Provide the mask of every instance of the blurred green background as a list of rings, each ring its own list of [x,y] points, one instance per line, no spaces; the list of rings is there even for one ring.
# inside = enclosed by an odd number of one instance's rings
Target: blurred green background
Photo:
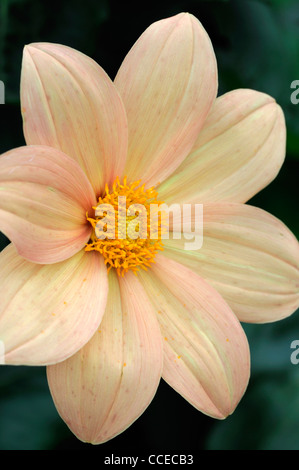
[[[218,59],[219,77],[219,94],[238,88],[251,88],[271,94],[282,107],[285,113],[288,131],[287,155],[285,163],[277,179],[250,202],[270,212],[281,219],[299,237],[298,200],[299,129],[299,106],[290,102],[291,82],[299,78],[299,0],[234,0],[210,1],[206,0],[147,2],[139,5],[106,0],[62,0],[59,5],[35,0],[0,0],[0,78],[6,85],[6,105],[0,105],[0,153],[24,144],[19,104],[19,84],[23,45],[42,40],[71,46],[94,58],[113,79],[124,56],[145,28],[155,21],[183,11],[190,11],[202,22],[210,36]],[[75,449],[96,451],[102,456],[120,453],[128,455],[140,452],[196,452],[207,449],[299,450],[299,366],[291,363],[291,342],[299,338],[299,312],[286,320],[268,325],[243,325],[248,336],[252,355],[252,376],[247,392],[234,414],[225,421],[215,421],[199,413],[162,381],[156,396],[148,409],[124,434],[101,446],[84,445],[74,437],[57,414],[49,394],[44,368],[0,366],[0,449],[61,450]],[[7,239],[1,234],[1,250],[7,243]]]

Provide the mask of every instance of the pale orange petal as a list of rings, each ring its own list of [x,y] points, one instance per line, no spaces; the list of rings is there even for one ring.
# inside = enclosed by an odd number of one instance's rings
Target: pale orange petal
[[[5,153],[0,158],[0,228],[15,245],[20,255],[32,262],[47,264],[65,260],[79,251],[89,239],[92,228],[86,219],[86,212],[90,211],[96,203],[95,194],[85,174],[74,160],[59,151],[47,146],[27,146],[15,149]]]
[[[280,169],[285,157],[286,137],[286,130],[284,116],[281,109],[269,95],[252,90],[239,89],[225,94],[217,99],[189,155],[182,164],[158,189],[160,198],[168,203],[197,203],[222,201],[245,202],[271,182],[276,176]]]
[[[96,444],[107,441],[124,430],[134,422],[149,404],[155,393],[160,380],[162,369],[162,344],[159,326],[152,307],[138,279],[132,274],[128,273],[119,281],[116,273],[112,271],[109,274],[109,293],[106,311],[99,330],[83,349],[63,363],[48,367],[47,373],[51,392],[58,411],[72,431],[79,439]]]
[[[129,52],[121,66],[115,79],[115,83],[120,93],[126,108],[129,130],[129,146],[127,163],[125,173],[131,181],[140,179],[149,186],[156,184],[171,174],[188,154],[194,143],[217,93],[217,69],[213,48],[206,32],[195,16],[185,13],[174,16],[154,23],[144,32]]]
[[[220,292],[241,321],[259,323],[276,321],[288,316],[294,312],[299,306],[299,245],[295,237],[282,222],[265,211],[248,205],[234,203],[212,204],[203,205],[203,245],[198,251],[188,251],[184,249],[185,241],[183,234],[181,239],[173,240],[164,240],[165,249],[164,254],[187,266],[204,278]],[[174,229],[177,233],[181,228],[176,220]]]
[[[0,315],[0,339],[3,343],[5,350],[5,363],[17,365],[39,365],[52,364],[64,360],[86,344],[96,330],[100,323],[105,309],[108,288],[107,279],[107,270],[101,257],[94,253],[87,253],[82,251],[66,261],[52,265],[38,265],[25,260],[17,254],[15,248],[11,244],[1,252],[0,294],[1,298]]]
[[[43,43],[34,43],[24,48],[21,82],[21,101],[24,124],[24,132],[27,144],[42,144],[51,146],[61,150],[76,160],[85,171],[97,195],[104,189],[105,183],[111,184],[115,178],[123,173],[126,158],[127,146],[127,127],[125,110],[117,91],[110,79],[99,65],[85,55],[71,48],[57,44]]]
[[[162,255],[156,255],[156,262],[151,270],[140,274],[144,286],[155,308],[162,332],[164,343],[164,363],[163,378],[193,405],[201,411],[213,417],[222,419],[232,413],[240,400],[247,386],[250,370],[250,360],[247,339],[239,322],[229,307],[220,295],[214,289],[195,273],[182,265],[166,258]]]

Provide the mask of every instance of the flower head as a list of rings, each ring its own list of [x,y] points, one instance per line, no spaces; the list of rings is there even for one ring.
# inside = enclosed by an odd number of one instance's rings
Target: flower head
[[[248,342],[239,321],[270,322],[289,316],[299,305],[298,280],[299,249],[297,241],[283,223],[264,211],[244,203],[273,180],[285,157],[285,124],[282,110],[270,96],[253,90],[235,90],[217,98],[217,66],[212,45],[202,25],[190,14],[182,13],[151,25],[130,50],[113,82],[93,60],[67,46],[45,43],[30,44],[24,50],[21,84],[21,100],[26,146],[9,151],[0,157],[0,227],[12,242],[1,254],[1,276],[0,338],[5,347],[5,363],[10,364],[47,365],[50,390],[59,413],[79,439],[94,443],[105,442],[126,429],[147,407],[156,392],[161,376],[195,407],[210,416],[221,419],[232,413],[246,390],[250,369]],[[150,239],[151,225],[147,223],[152,202],[170,204],[203,204],[203,247],[196,251],[185,250],[180,219],[173,217],[170,226],[173,237],[163,239],[163,221],[158,225],[156,237]],[[191,232],[194,215],[190,212],[187,222]],[[142,214],[146,219],[144,236],[139,236],[143,223]],[[125,235],[116,238],[115,230]]]

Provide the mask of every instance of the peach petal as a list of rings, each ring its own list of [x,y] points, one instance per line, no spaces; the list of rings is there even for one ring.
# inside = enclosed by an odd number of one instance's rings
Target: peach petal
[[[165,255],[189,267],[210,283],[226,300],[241,321],[257,323],[265,323],[279,320],[292,314],[299,306],[299,244],[295,237],[281,221],[265,211],[249,205],[234,203],[212,204],[203,205],[203,245],[198,251],[188,251],[184,249],[185,240],[183,234],[181,239],[173,239],[165,240]],[[180,230],[179,220],[175,220],[173,229],[176,233]]]
[[[225,94],[217,99],[190,153],[181,165],[158,189],[160,198],[168,203],[196,203],[225,201],[232,202],[245,202],[270,183],[277,175],[285,158],[286,138],[286,130],[284,116],[281,109],[269,95],[252,90],[238,89]]]
[[[95,195],[87,178],[77,163],[72,159],[59,151],[47,146],[29,146],[18,148],[5,153],[0,158],[0,228],[15,245],[20,255],[30,261],[44,264],[58,262],[68,258],[78,252],[83,247],[90,237],[91,227],[86,219],[86,212],[90,211],[96,202]]]
[[[129,140],[128,156],[125,173],[131,181],[141,179],[148,187],[162,181],[173,172],[189,153],[203,124],[217,93],[217,67],[213,49],[207,33],[195,17],[187,13],[182,13],[170,18],[153,23],[141,36],[129,52],[122,64],[115,79],[115,84],[124,102],[128,118]]]
[[[118,281],[116,273],[112,270],[109,274],[109,293],[106,311],[99,329],[87,345],[67,361],[48,367],[47,372],[50,389],[56,406],[61,416],[76,436],[83,441],[97,444],[107,441],[123,431],[135,421],[149,404],[155,393],[160,380],[162,369],[162,346],[160,330],[151,304],[136,277],[130,272]]]
[[[80,252],[68,260],[52,265],[38,265],[25,260],[17,254],[14,247],[11,243],[0,255],[1,260],[0,289],[1,300],[0,315],[0,338],[4,345],[5,351],[5,363],[16,365],[43,365],[52,364],[64,360],[83,347],[92,336],[100,324],[105,308],[108,288],[107,281],[107,270],[101,257],[93,253]]]
[[[127,149],[127,125],[126,116],[123,104],[113,83],[100,66],[87,56],[69,47],[57,44],[43,43],[36,43],[26,46],[24,50],[21,80],[21,101],[25,136],[27,144],[37,144],[48,145],[61,150],[76,160],[86,173],[97,195],[103,191],[105,183],[111,184],[117,176],[121,176],[125,164]]]
[[[145,288],[156,310],[161,329],[164,342],[164,361],[163,378],[195,407],[204,413],[215,418],[222,419],[232,413],[243,395],[248,383],[250,370],[250,360],[248,344],[245,334],[239,322],[229,307],[223,299],[214,289],[195,273],[184,266],[159,254],[156,258],[156,262],[152,269],[145,273],[140,274]]]

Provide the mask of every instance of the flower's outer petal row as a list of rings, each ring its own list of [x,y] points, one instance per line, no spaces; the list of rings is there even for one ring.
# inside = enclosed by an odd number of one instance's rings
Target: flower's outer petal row
[[[286,131],[284,115],[279,105],[268,95],[253,90],[239,89],[225,94],[217,99],[191,152],[180,166],[158,189],[160,198],[169,203],[196,203],[225,201],[232,202],[245,202],[269,184],[276,176],[280,169],[285,157],[286,143]]]
[[[102,258],[93,253],[87,255],[83,250],[68,260],[52,265],[38,265],[25,260],[17,254],[14,247],[11,243],[0,255],[1,261],[0,290],[1,301],[0,312],[0,339],[3,343],[5,350],[5,363],[16,365],[43,365],[52,364],[64,360],[83,347],[96,331],[101,321],[106,305],[108,287],[107,276],[107,271]]]
[[[106,311],[99,330],[84,348],[65,362],[49,367],[47,372],[50,389],[56,406],[60,414],[75,435],[83,441],[98,444],[106,441],[123,431],[135,421],[149,404],[155,393],[161,377],[163,352],[160,329],[153,308],[137,278],[131,273],[127,273],[123,278],[119,278],[113,269],[109,274],[109,293]]]
[[[140,274],[145,288],[156,309],[164,341],[164,363],[163,378],[177,391],[199,410],[215,418],[222,419],[232,413],[243,395],[248,383],[250,370],[250,358],[247,340],[240,323],[222,297],[207,283],[195,273],[182,265],[159,254],[156,258],[156,262],[151,270]]]
[[[195,17],[187,13],[182,13],[170,18],[156,22],[149,27],[141,36],[129,52],[122,64],[115,79],[115,83],[124,102],[128,118],[129,138],[128,158],[125,173],[131,181],[141,179],[148,187],[162,181],[174,171],[191,150],[206,117],[216,97],[217,89],[217,67],[213,49],[207,33]]]
[[[34,43],[25,47],[23,58],[21,81],[21,101],[24,126],[24,132],[27,144],[37,144],[48,145],[61,150],[76,160],[85,171],[97,195],[103,191],[105,183],[112,184],[116,177],[122,175],[125,163],[127,150],[127,121],[123,104],[113,83],[100,66],[87,56],[69,47],[57,44],[41,43]]]
[[[91,232],[91,228],[86,219],[86,214],[96,203],[95,194],[85,174],[76,162],[62,152],[46,146],[25,146],[7,152],[0,157],[0,228],[15,245],[20,255],[30,261],[45,264],[58,262],[67,259],[79,251],[89,239]]]
[[[184,249],[186,241],[183,234],[181,239],[175,239],[164,240],[165,255],[189,267],[209,282],[225,299],[241,321],[256,323],[263,323],[277,321],[292,314],[299,306],[299,244],[295,237],[290,231],[280,220],[261,209],[248,205],[235,203],[211,204],[203,204],[203,245],[198,251],[188,251]],[[175,219],[173,229],[176,233],[181,230],[180,220]]]

